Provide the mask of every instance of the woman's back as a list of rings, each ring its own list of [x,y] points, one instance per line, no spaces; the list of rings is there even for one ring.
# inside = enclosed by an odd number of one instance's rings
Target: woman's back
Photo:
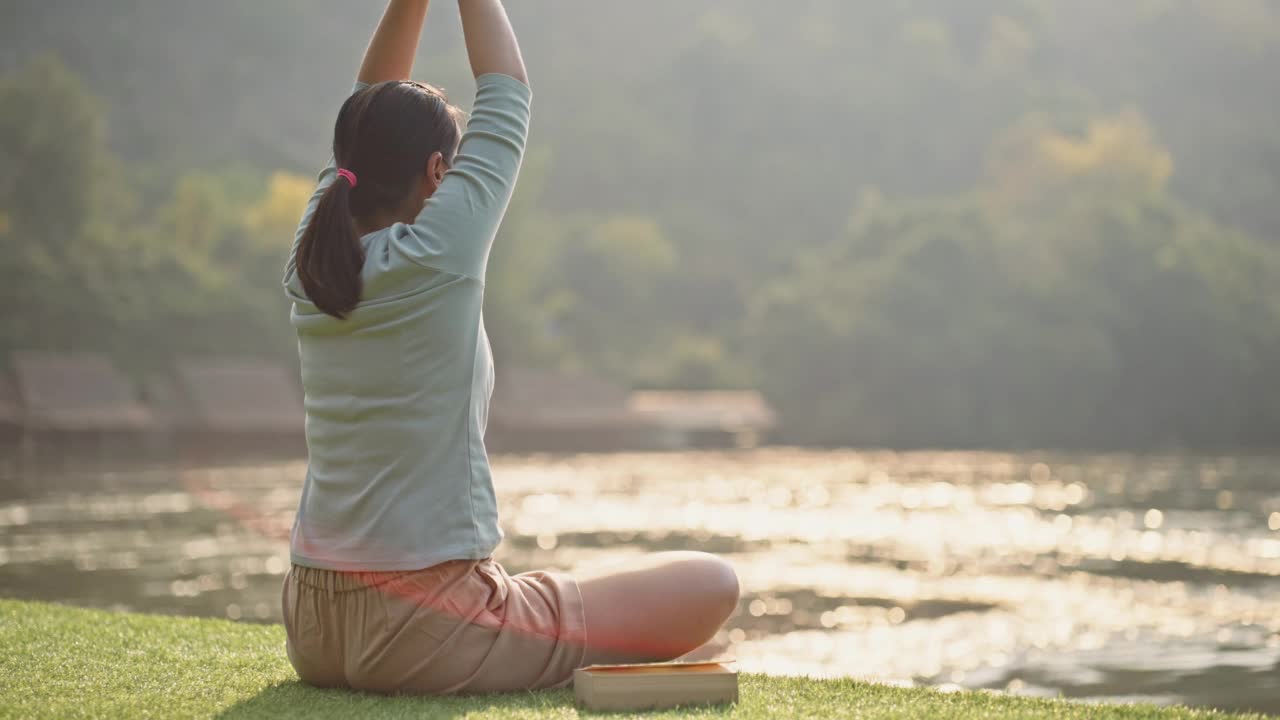
[[[507,75],[491,74],[478,77],[476,104],[453,166],[412,224],[398,223],[359,238],[366,257],[360,275],[363,289],[359,305],[342,320],[322,311],[311,302],[296,267],[297,241],[283,280],[293,304],[292,320],[298,335],[306,408],[309,467],[292,539],[293,563],[327,569],[412,570],[449,560],[488,557],[502,538],[483,438],[493,383],[492,357],[482,318],[484,275],[490,249],[515,185],[528,133],[530,98],[529,86]],[[298,234],[299,242],[337,169],[326,167]]]

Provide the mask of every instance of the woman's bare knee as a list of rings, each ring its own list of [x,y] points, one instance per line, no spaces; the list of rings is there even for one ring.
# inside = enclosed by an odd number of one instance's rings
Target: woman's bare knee
[[[721,624],[728,619],[737,608],[740,598],[741,591],[739,579],[731,564],[719,557],[708,555],[707,563],[706,576],[711,603],[720,617]]]
[[[659,659],[675,657],[698,647],[710,640],[737,608],[740,591],[738,577],[730,564],[717,556],[697,551],[662,552],[614,568],[601,568],[580,577],[588,623],[589,655],[595,662],[619,661],[623,658],[642,659]]]
[[[698,615],[712,634],[730,617],[737,607],[740,597],[740,586],[736,572],[728,562],[717,556],[703,552],[688,551],[681,553],[680,576],[677,580],[688,592],[692,591],[696,596]]]

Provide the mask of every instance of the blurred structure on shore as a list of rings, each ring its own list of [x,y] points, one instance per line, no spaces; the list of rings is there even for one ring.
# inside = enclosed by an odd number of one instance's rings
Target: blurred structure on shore
[[[776,415],[760,393],[753,391],[641,391],[629,392],[624,388],[588,374],[570,374],[520,368],[500,373],[494,393],[487,442],[491,449],[500,452],[642,450],[663,450],[715,447],[753,447],[764,443],[776,425]]]
[[[659,443],[667,448],[718,447],[728,445],[739,447],[752,447],[762,444],[778,424],[775,412],[760,393],[755,391],[672,392],[641,391],[630,394],[628,407],[658,433]]]
[[[133,378],[114,365],[106,355],[94,353],[23,353],[12,354],[8,371],[0,372],[0,446],[6,459],[55,460],[76,454],[94,459],[151,455],[235,462],[236,457],[269,455],[298,456],[305,454],[303,397],[294,373],[280,363],[225,357],[179,357],[169,369]],[[516,368],[499,374],[492,401],[487,439],[491,451],[508,453],[678,449],[716,447],[753,447],[767,442],[777,423],[775,413],[758,391],[634,391],[589,374]]]
[[[234,463],[239,457],[303,454],[303,409],[300,390],[287,369],[273,363],[223,358],[177,360],[171,373],[152,374],[139,381],[122,371],[104,354],[75,352],[19,352],[11,355],[8,372],[0,372],[0,445],[6,464],[33,463],[44,466],[87,460],[100,463],[112,459],[215,459]]]

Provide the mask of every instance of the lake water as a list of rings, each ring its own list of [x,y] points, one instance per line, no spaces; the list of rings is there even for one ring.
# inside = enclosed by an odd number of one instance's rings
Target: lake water
[[[496,555],[512,573],[535,568],[577,569],[658,550],[702,548],[732,560],[742,579],[743,601],[719,639],[745,671],[858,677],[893,683],[994,689],[1018,694],[1187,704],[1280,712],[1280,455],[1242,457],[820,451],[767,449],[750,451],[501,457],[493,461],[506,539]],[[297,461],[221,469],[166,467],[113,471],[65,470],[5,479],[0,508],[0,595],[101,607],[278,622],[279,587],[288,562],[287,538],[305,467]]]

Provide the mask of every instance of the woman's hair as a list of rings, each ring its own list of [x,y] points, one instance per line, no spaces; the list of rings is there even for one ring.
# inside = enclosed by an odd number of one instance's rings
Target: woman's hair
[[[357,185],[340,176],[324,192],[302,236],[296,254],[297,273],[308,298],[322,311],[341,320],[351,313],[359,303],[363,291],[361,273],[365,258],[355,221],[403,207],[426,169],[429,158],[439,151],[451,165],[460,142],[460,111],[449,104],[442,90],[416,82],[402,81],[372,85],[352,95],[342,106],[335,127],[333,150],[336,165],[356,175]]]

